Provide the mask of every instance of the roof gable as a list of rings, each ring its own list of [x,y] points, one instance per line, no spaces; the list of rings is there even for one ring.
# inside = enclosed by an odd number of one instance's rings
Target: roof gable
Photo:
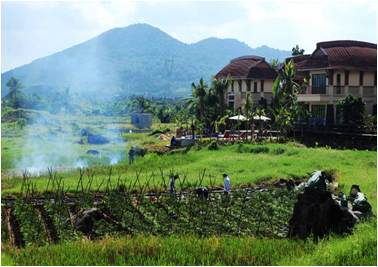
[[[277,75],[276,71],[267,63],[263,57],[255,56],[244,56],[231,60],[229,64],[225,67],[215,76],[216,78],[225,77],[229,75],[234,79],[248,79],[252,78],[267,79],[275,79]]]
[[[317,48],[303,65],[299,68],[300,70],[313,69],[345,69],[350,70],[354,69],[361,70],[377,70],[377,46],[378,45],[364,42],[352,41],[332,41],[330,42],[322,42],[317,44]]]

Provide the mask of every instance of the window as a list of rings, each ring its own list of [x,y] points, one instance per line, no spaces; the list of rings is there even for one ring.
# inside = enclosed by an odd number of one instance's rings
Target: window
[[[311,112],[313,116],[314,119],[319,120],[323,120],[324,117],[325,119],[326,106],[324,105],[312,105],[311,108]]]
[[[264,80],[261,80],[261,92],[264,92]]]
[[[339,74],[337,74],[337,78],[336,89],[336,94],[341,94],[341,75]]]
[[[254,93],[257,93],[257,82],[254,82]]]
[[[242,92],[242,81],[240,80],[238,80],[239,90],[239,92]]]
[[[229,102],[230,101],[234,101],[234,95],[229,94],[228,97]]]
[[[251,81],[247,80],[246,81],[247,87],[247,91],[250,92],[251,90]]]
[[[363,82],[364,78],[363,80],[364,76],[364,71],[360,71],[360,86],[364,85],[363,84]]]
[[[233,111],[234,107],[234,102],[233,101],[228,103],[230,104],[228,105],[230,110],[231,108]]]
[[[313,74],[312,77],[312,94],[326,94],[326,74]]]
[[[246,99],[246,92],[242,92],[241,95],[241,99]]]

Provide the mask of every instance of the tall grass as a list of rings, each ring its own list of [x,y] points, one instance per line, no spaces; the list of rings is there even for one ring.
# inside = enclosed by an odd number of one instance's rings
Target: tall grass
[[[377,181],[376,177],[377,169],[377,152],[367,151],[335,150],[320,148],[311,148],[301,147],[295,144],[237,145],[219,146],[219,150],[213,151],[205,149],[197,150],[193,149],[187,152],[172,154],[158,155],[154,153],[141,157],[137,157],[135,164],[130,166],[125,161],[113,166],[112,182],[116,182],[119,175],[129,181],[135,180],[135,172],[142,169],[141,182],[147,181],[152,174],[160,176],[158,169],[161,168],[166,176],[173,171],[182,175],[185,171],[188,181],[197,181],[199,172],[206,168],[206,176],[203,185],[209,185],[209,175],[216,179],[216,185],[221,186],[223,181],[221,174],[225,172],[230,176],[232,187],[254,184],[262,180],[270,180],[282,178],[305,178],[315,170],[333,170],[340,185],[344,186],[343,190],[347,193],[352,184],[359,184],[362,190],[370,200],[377,200]],[[23,179],[15,178],[1,180],[5,188],[2,192],[2,196],[19,193]],[[100,165],[89,168],[90,173],[95,173],[94,186],[99,186],[102,180],[107,178],[109,171],[109,166]],[[72,189],[76,188],[79,172],[75,170],[60,173],[66,186]],[[48,175],[33,179],[39,189],[45,188],[48,181]],[[371,201],[372,206],[376,210],[376,201]]]
[[[195,236],[172,236],[166,237],[146,236],[124,237],[120,238],[108,237],[102,240],[93,242],[88,240],[59,245],[40,247],[30,247],[19,251],[7,248],[3,252],[10,256],[14,264],[19,265],[120,265],[250,265],[365,265],[377,265],[376,219],[371,222],[359,225],[354,234],[345,238],[339,237],[332,237],[321,241],[317,245],[310,241],[261,239],[250,237],[243,238],[224,236],[216,236],[204,238],[199,238]]]

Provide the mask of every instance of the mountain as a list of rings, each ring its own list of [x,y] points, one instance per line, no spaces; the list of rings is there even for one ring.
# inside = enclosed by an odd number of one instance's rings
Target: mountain
[[[83,93],[98,92],[135,94],[164,95],[187,95],[190,91],[190,84],[197,81],[202,77],[207,81],[234,58],[244,55],[257,55],[264,56],[268,62],[270,58],[278,58],[282,61],[287,57],[291,55],[290,51],[283,51],[265,46],[253,49],[246,44],[234,39],[225,39],[209,38],[193,44],[186,44],[175,39],[159,29],[146,24],[136,24],[123,28],[115,28],[83,43],[46,57],[38,59],[28,64],[6,72],[1,75],[1,85],[3,97],[8,91],[4,84],[12,77],[19,78],[24,85],[35,89],[39,86],[60,89],[69,86],[72,91]]]

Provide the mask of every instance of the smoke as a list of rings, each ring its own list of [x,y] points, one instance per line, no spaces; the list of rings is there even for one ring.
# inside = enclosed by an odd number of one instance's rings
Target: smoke
[[[114,127],[108,126],[106,129],[106,134],[109,139],[111,143],[115,144],[118,147],[118,151],[116,151],[112,152],[109,156],[110,160],[109,164],[112,165],[118,164],[121,160],[125,160],[126,144],[126,142],[122,139],[121,135],[122,133],[122,129],[118,127]]]
[[[92,145],[87,144],[86,137],[81,136],[81,131],[76,122],[70,124],[68,119],[64,117],[53,116],[47,113],[43,113],[34,122],[31,126],[27,127],[27,132],[24,136],[21,145],[22,149],[20,158],[14,162],[15,169],[26,170],[29,174],[38,176],[47,172],[48,168],[52,168],[58,170],[63,170],[75,168],[86,168],[92,165],[101,164],[107,164],[114,165],[125,159],[125,154],[126,144],[121,136],[121,131],[118,125],[104,125],[92,130],[94,135],[102,130],[104,137],[110,142],[105,145],[96,144]]]

